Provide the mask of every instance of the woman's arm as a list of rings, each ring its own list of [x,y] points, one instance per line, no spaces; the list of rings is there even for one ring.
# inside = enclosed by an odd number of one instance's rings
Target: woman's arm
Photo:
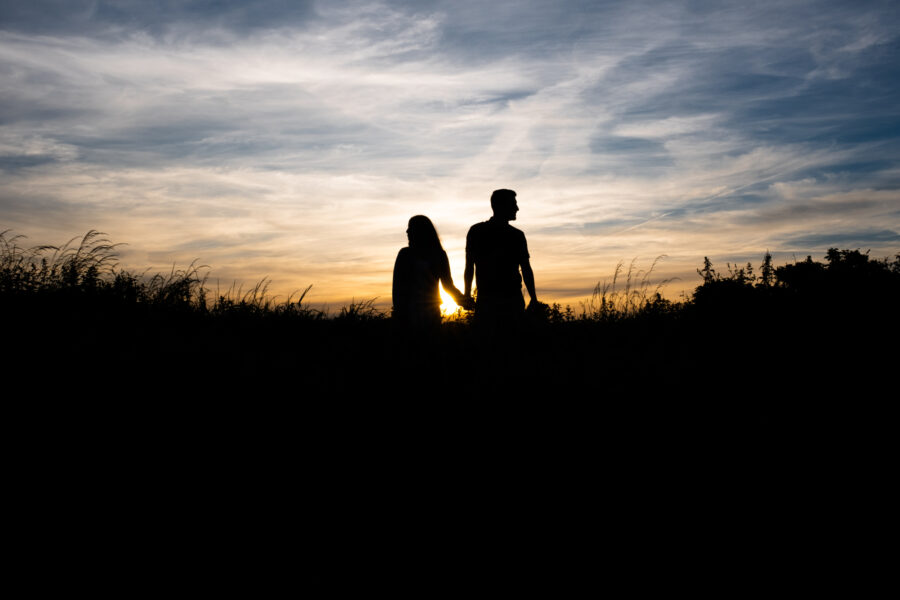
[[[450,271],[449,260],[446,251],[442,252],[440,271],[440,282],[445,291],[449,294],[457,304],[462,305],[464,300],[464,295],[454,285]]]

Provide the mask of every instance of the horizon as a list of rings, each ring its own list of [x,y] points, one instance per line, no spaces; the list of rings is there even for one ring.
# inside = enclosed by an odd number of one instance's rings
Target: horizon
[[[0,78],[3,94],[0,128],[0,229],[27,237],[21,245],[60,244],[96,229],[118,244],[121,269],[165,272],[197,262],[210,266],[210,281],[250,287],[268,277],[272,295],[284,296],[311,285],[309,304],[334,306],[373,298],[389,306],[393,264],[411,216],[423,213],[434,222],[449,257],[455,285],[462,287],[466,231],[491,216],[489,196],[497,188],[514,189],[521,209],[513,224],[527,236],[540,301],[576,306],[623,261],[645,271],[660,256],[652,282],[679,277],[663,290],[671,300],[701,284],[696,272],[706,255],[721,272],[727,263],[757,267],[768,250],[776,266],[809,255],[820,261],[829,247],[868,250],[874,259],[900,253],[900,5],[890,2],[843,2],[669,3],[415,2],[264,2],[38,2],[0,8]]]

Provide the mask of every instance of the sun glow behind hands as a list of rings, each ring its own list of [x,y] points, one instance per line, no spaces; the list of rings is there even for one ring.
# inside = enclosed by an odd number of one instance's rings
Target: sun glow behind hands
[[[460,308],[461,308],[445,290],[441,285],[439,288],[442,302],[440,306],[441,314],[443,316],[449,316],[457,313]]]

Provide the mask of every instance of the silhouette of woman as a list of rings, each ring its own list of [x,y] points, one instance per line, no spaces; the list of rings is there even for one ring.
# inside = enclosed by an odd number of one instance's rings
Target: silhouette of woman
[[[462,304],[464,296],[454,285],[451,277],[448,257],[442,246],[435,228],[429,218],[418,214],[409,220],[407,232],[409,246],[401,249],[395,262],[393,277],[393,315],[401,324],[416,327],[432,327],[440,324],[440,284],[450,294],[457,303]]]

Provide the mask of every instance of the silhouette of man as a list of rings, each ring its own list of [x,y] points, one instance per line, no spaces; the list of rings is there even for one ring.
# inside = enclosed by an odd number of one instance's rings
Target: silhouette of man
[[[521,286],[523,279],[530,298],[530,305],[539,306],[525,235],[518,229],[511,226],[508,221],[515,220],[518,209],[515,190],[500,189],[493,192],[491,198],[493,216],[490,220],[473,225],[467,234],[466,253],[466,264],[464,274],[465,291],[464,295],[468,304],[472,305],[471,290],[474,276],[477,283],[477,298],[475,302],[475,312],[476,320],[502,324],[513,324],[521,320],[525,309]]]

